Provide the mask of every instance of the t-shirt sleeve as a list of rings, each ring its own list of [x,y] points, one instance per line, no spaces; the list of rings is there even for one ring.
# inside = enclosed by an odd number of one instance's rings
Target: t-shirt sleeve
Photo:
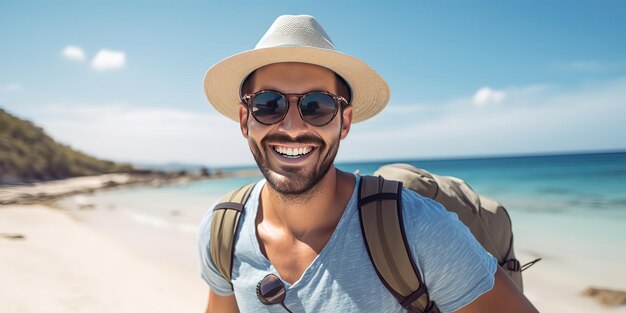
[[[412,255],[418,266],[431,299],[442,312],[453,312],[472,302],[481,295],[493,288],[497,266],[497,260],[481,246],[465,225],[460,221],[455,213],[447,211],[441,204],[431,199],[423,197],[412,191],[403,189],[403,216],[409,244],[413,247]],[[406,227],[410,224],[416,227]]]
[[[213,208],[218,203],[216,202],[211,208],[211,210],[205,214],[200,225],[199,232],[198,243],[199,255],[200,259],[201,277],[206,281],[213,292],[221,296],[228,296],[233,294],[232,286],[229,281],[224,278],[219,272],[211,260],[210,253],[210,239],[212,214]]]

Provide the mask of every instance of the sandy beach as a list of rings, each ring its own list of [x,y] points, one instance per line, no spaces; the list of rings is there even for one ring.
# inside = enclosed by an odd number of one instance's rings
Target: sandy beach
[[[40,205],[25,206],[0,207],[0,230],[2,234],[23,235],[23,239],[0,238],[0,306],[3,312],[168,312],[201,312],[205,304],[207,290],[193,269],[172,266],[167,263],[140,253],[111,236],[100,233],[72,218],[60,210]]]
[[[96,205],[85,209],[79,201],[72,198],[49,205],[39,204],[23,205],[0,205],[0,308],[5,312],[202,312],[206,304],[208,288],[200,278],[196,252],[196,230],[193,223],[178,223],[180,212],[158,220],[135,214],[122,207]],[[603,306],[593,299],[580,294],[591,282],[599,282],[601,287],[619,287],[624,274],[618,262],[605,264],[602,268],[587,269],[572,273],[572,264],[565,264],[561,259],[548,257],[524,273],[525,294],[541,312],[553,313],[568,312],[626,313],[626,306],[612,307]],[[522,263],[535,258],[531,241],[518,239],[517,244],[518,257]],[[186,220],[199,222],[201,216],[197,213]],[[595,277],[607,272],[616,274],[605,277]]]

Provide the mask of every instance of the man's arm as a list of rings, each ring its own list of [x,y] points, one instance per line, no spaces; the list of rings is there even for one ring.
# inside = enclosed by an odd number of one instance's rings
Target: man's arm
[[[239,313],[239,311],[234,294],[229,296],[220,296],[209,290],[209,298],[207,307],[205,313]]]
[[[200,225],[198,237],[198,249],[200,261],[201,275],[202,279],[209,285],[208,303],[205,312],[208,313],[238,313],[239,311],[233,291],[231,282],[222,276],[213,263],[210,254],[210,244],[212,217],[213,208],[219,203],[218,199],[211,207],[212,209],[205,214]],[[224,294],[231,294],[227,296],[221,296],[214,291]]]
[[[512,313],[538,313],[537,309],[529,301],[517,287],[506,273],[498,266],[495,275],[495,280],[493,288],[480,296],[476,300],[456,311],[456,313],[499,313],[503,312]]]

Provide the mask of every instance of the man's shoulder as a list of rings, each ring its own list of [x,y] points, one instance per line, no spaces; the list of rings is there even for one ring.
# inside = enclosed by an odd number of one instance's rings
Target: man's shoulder
[[[402,204],[403,212],[412,215],[416,214],[437,215],[449,213],[440,203],[428,197],[422,195],[411,189],[404,187],[402,190]]]
[[[213,216],[213,212],[216,206],[221,203],[225,202],[223,198],[225,196],[232,191],[236,190],[237,188],[241,188],[248,185],[246,184],[239,187],[235,188],[221,196],[210,205],[201,220],[200,226],[200,230],[207,233],[210,233],[211,221]],[[255,182],[252,190],[249,195],[244,208],[244,216],[247,209],[251,208],[259,202],[256,199],[265,180],[262,179]]]
[[[449,226],[462,224],[455,213],[449,211],[440,203],[428,197],[426,197],[408,188],[402,188],[402,215],[405,231],[410,232],[412,238],[420,238],[424,232],[433,231],[439,229],[444,229]]]

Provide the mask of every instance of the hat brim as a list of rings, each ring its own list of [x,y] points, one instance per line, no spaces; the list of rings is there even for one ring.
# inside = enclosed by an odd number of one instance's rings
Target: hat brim
[[[284,62],[298,62],[314,64],[328,68],[335,72],[346,80],[352,89],[353,123],[357,123],[368,119],[383,110],[389,101],[390,93],[389,88],[384,79],[364,62],[353,57],[333,50],[302,46],[278,46],[251,50],[236,54],[225,59],[212,66],[206,73],[204,81],[204,91],[209,101],[218,112],[235,121],[239,122],[240,88],[244,79],[253,71],[265,65]]]

